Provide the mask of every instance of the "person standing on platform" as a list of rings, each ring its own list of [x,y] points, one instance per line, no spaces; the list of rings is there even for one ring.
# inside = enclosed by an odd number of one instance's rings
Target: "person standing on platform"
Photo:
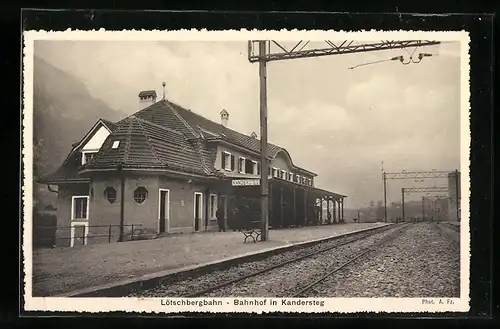
[[[226,232],[225,223],[225,216],[224,211],[222,207],[219,207],[216,212],[216,216],[219,228],[219,232],[223,232],[222,231]]]

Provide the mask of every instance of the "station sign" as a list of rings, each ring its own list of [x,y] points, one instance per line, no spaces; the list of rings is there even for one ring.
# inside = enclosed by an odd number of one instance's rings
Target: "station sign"
[[[260,184],[260,179],[236,179],[232,180],[232,186],[259,186]]]

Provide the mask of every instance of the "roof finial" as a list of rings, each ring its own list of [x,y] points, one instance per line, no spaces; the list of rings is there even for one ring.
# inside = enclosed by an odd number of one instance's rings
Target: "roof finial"
[[[165,100],[165,91],[166,83],[164,82],[162,82],[163,92],[163,100]]]

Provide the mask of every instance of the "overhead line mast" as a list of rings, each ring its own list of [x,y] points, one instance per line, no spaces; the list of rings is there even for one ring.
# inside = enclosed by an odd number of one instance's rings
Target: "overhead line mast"
[[[261,173],[261,241],[266,241],[268,238],[268,217],[269,213],[268,176],[268,172],[267,131],[267,63],[273,61],[307,58],[346,54],[369,52],[396,49],[416,48],[425,46],[438,45],[441,41],[410,40],[399,41],[383,40],[377,42],[361,43],[359,44],[352,40],[345,40],[340,42],[335,42],[325,39],[323,47],[313,48],[305,48],[310,44],[311,40],[302,40],[295,44],[290,50],[281,42],[273,40],[250,40],[248,43],[248,59],[250,63],[259,63],[260,90],[260,107]],[[271,45],[277,46],[277,51],[272,51]],[[426,57],[425,53],[418,57]],[[257,54],[255,48],[259,48]]]

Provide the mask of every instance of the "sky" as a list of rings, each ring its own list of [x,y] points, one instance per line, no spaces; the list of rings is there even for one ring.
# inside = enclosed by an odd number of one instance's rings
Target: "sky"
[[[419,64],[403,65],[397,61],[389,61],[348,69],[353,66],[403,55],[408,58],[414,48],[271,62],[267,65],[268,131],[269,141],[285,148],[289,151],[295,164],[317,173],[316,186],[349,196],[345,202],[345,208],[358,208],[383,199],[381,172],[383,167],[386,172],[459,169],[460,154],[460,43],[444,43],[439,45],[419,48],[414,53],[426,52],[434,55],[424,58]],[[35,54],[55,66],[72,74],[83,82],[94,97],[103,100],[112,108],[130,114],[139,110],[138,92],[154,88],[161,99],[162,93],[162,81],[166,82],[166,98],[219,123],[219,113],[224,107],[229,113],[229,128],[248,134],[254,131],[259,135],[259,77],[258,64],[249,62],[247,56],[248,46],[246,41],[221,42],[81,41],[36,41]],[[388,202],[399,201],[401,187],[424,186],[446,186],[446,181],[388,181]],[[322,43],[310,43],[308,48],[325,45]],[[407,200],[422,198],[416,195],[407,197]]]

